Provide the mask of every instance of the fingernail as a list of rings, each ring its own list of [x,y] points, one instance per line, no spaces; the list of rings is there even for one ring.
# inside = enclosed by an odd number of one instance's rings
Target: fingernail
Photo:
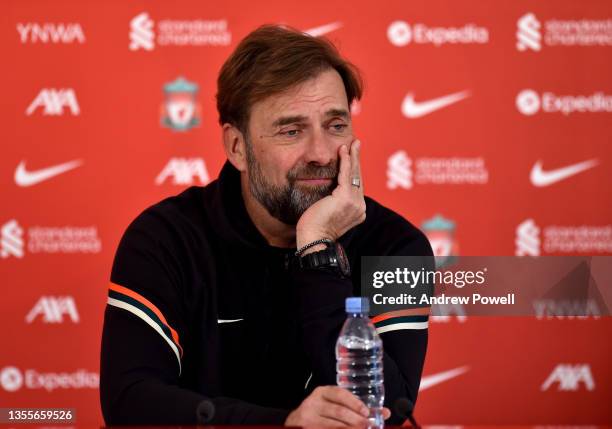
[[[369,409],[367,407],[363,407],[361,410],[361,414],[365,417],[368,417],[369,415]]]
[[[357,150],[361,149],[360,148],[361,143],[360,140],[356,140],[354,146],[355,149]]]

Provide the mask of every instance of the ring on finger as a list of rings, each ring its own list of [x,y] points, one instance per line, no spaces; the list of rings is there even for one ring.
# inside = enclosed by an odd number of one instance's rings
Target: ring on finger
[[[353,177],[351,181],[351,185],[356,187],[359,188],[360,188],[361,184],[361,181],[359,177]]]

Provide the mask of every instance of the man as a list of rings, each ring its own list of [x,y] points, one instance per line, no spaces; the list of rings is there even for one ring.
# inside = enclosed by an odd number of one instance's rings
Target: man
[[[330,43],[284,27],[263,26],[247,36],[225,63],[219,75],[217,101],[227,160],[218,179],[205,187],[192,187],[145,210],[128,228],[119,245],[112,270],[102,343],[100,400],[107,425],[140,424],[283,424],[293,426],[366,426],[367,407],[348,391],[335,386],[335,342],[344,319],[344,298],[360,294],[359,265],[361,255],[432,255],[426,237],[402,217],[364,196],[359,159],[360,143],[353,135],[350,111],[352,101],[361,97],[362,85],[356,69],[344,60]],[[427,343],[427,330],[422,323],[399,323],[380,334],[384,345],[385,418],[398,398],[416,399]]]

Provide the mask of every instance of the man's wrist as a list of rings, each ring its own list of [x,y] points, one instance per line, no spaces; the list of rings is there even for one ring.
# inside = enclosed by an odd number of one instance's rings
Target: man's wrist
[[[300,256],[304,256],[308,254],[323,250],[324,250],[328,247],[324,244],[318,244],[316,245],[311,247],[303,251],[300,255]]]
[[[306,241],[302,247],[298,246],[294,256],[301,257],[305,255],[305,254],[312,253],[314,247],[314,251],[323,250],[328,247],[334,243],[332,239],[326,238],[320,238],[309,241]]]
[[[298,248],[295,253],[295,257],[291,259],[292,266],[301,270],[306,269],[314,269],[334,272],[342,277],[346,277],[350,276],[350,264],[342,244],[327,238],[320,238],[309,242]]]
[[[300,249],[310,243],[320,240],[325,239],[335,241],[335,239],[328,234],[324,233],[312,232],[307,232],[309,233],[297,231],[296,236],[296,248]],[[321,247],[320,245],[314,246],[320,248],[317,250],[323,250],[326,246],[323,244]],[[303,254],[306,254],[306,250],[305,250]],[[309,251],[310,254],[310,249],[306,249]]]

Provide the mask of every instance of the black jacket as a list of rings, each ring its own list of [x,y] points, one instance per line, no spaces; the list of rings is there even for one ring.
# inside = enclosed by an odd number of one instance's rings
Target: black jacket
[[[352,279],[343,279],[329,272],[311,270],[296,273],[286,268],[287,257],[296,250],[271,247],[253,225],[245,209],[240,189],[239,172],[227,162],[219,178],[205,187],[192,187],[145,210],[128,227],[118,247],[113,265],[102,338],[100,394],[103,414],[107,425],[142,424],[197,424],[196,410],[200,404],[215,408],[211,424],[282,424],[288,415],[316,386],[335,384],[335,343],[345,318],[344,303],[346,297],[360,294],[359,261],[362,255],[432,255],[431,248],[425,236],[405,219],[367,197],[366,221],[348,232],[341,238],[353,271]],[[399,396],[416,400],[427,344],[427,329],[422,322],[411,329],[404,328],[383,332],[385,403],[389,408]]]

